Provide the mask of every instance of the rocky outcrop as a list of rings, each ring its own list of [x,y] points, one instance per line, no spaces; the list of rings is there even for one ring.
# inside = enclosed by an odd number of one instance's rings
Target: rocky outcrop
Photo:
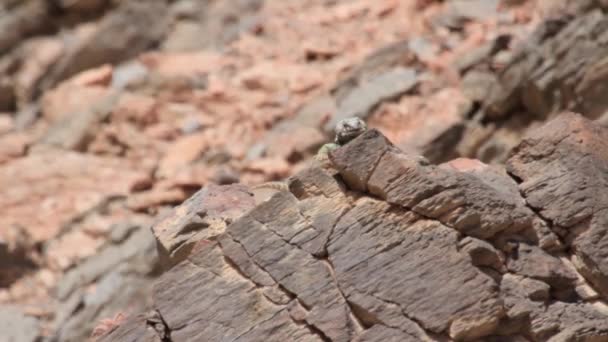
[[[108,341],[159,341],[216,340],[245,341],[272,340],[309,341],[516,341],[601,341],[608,337],[605,257],[602,251],[606,225],[604,189],[608,151],[608,131],[578,115],[566,113],[531,134],[512,151],[507,171],[465,158],[437,166],[421,158],[401,152],[377,130],[371,130],[329,155],[335,172],[310,167],[287,180],[288,188],[235,219],[218,235],[198,241],[184,260],[165,272],[155,284],[153,311],[141,317],[132,316],[101,340]],[[192,201],[177,208],[173,215],[184,218],[184,210],[193,211]]]
[[[147,1],[135,0],[120,1],[98,0],[53,1],[39,0],[0,2],[0,111],[24,110],[44,92],[51,89],[62,81],[82,71],[106,64],[118,64],[137,57],[144,52],[160,46],[163,51],[179,52],[208,49],[220,49],[238,37],[240,33],[254,28],[258,21],[256,14],[264,1],[258,0],[239,1],[238,5],[216,2],[151,0]]]
[[[408,340],[456,338],[490,340],[603,339],[596,309],[606,300],[602,197],[593,191],[604,186],[603,148],[581,149],[572,139],[543,130],[535,132],[509,157],[524,135],[564,109],[574,109],[606,126],[604,91],[606,0],[517,1],[477,0],[414,1],[379,0],[345,1],[53,0],[0,0],[0,101],[0,180],[4,212],[0,216],[0,305],[15,306],[6,325],[21,321],[38,336],[41,332],[59,341],[83,341],[97,325],[96,336],[127,317],[145,322],[163,340],[187,326],[197,329],[196,313],[170,311],[163,302],[176,293],[171,284],[187,271],[198,282],[198,269],[184,266],[209,244],[221,247],[213,261],[236,300],[216,296],[218,285],[195,285],[191,297],[177,296],[176,303],[202,295],[217,299],[218,311],[233,303],[247,319],[251,305],[235,301],[246,297],[263,308],[260,320],[219,321],[225,329],[248,330],[256,322],[272,331],[278,322],[265,316],[287,306],[294,320],[281,327],[284,339],[301,328],[323,338],[340,339],[342,330],[353,340]],[[341,117],[361,116],[388,139],[375,133],[319,164],[333,168],[321,171],[307,164]],[[236,245],[225,236],[240,219],[256,230],[270,229],[289,245],[268,234]],[[153,308],[152,284],[160,269],[169,269],[155,310],[136,319],[133,312]],[[290,183],[277,187],[215,187],[211,184],[255,184],[283,179],[300,171]],[[440,303],[447,297],[437,282],[463,287],[452,292],[467,310]],[[300,280],[319,285],[328,294],[318,300],[297,285]],[[403,277],[410,273],[432,285],[422,299],[410,299],[422,286]],[[235,282],[234,268],[256,283],[245,295]],[[545,20],[532,12],[535,5],[556,15]],[[385,225],[415,234],[406,238],[378,226]],[[552,129],[584,139],[561,123]],[[356,219],[363,227],[353,231],[341,225]],[[414,254],[433,269],[410,263]],[[253,331],[243,339],[265,338],[264,332]],[[510,158],[508,171],[467,158],[476,158],[490,165],[503,165]],[[386,280],[386,263],[399,281]],[[255,296],[261,293],[279,307],[272,307]],[[177,212],[163,215],[195,193]],[[234,231],[230,239],[245,239],[243,231]],[[385,280],[367,285],[368,275]],[[293,279],[283,279],[283,269],[293,273]],[[351,255],[362,263],[349,268]],[[536,137],[555,146],[542,148]],[[428,310],[435,310],[437,319],[430,320]]]
[[[463,155],[478,158],[487,162],[504,163],[508,157],[508,153],[519,141],[526,130],[536,128],[540,121],[551,119],[564,110],[574,110],[591,119],[606,123],[608,104],[604,96],[606,79],[606,54],[608,47],[604,28],[608,22],[605,2],[587,0],[574,2],[559,1],[547,2],[549,8],[553,2],[560,9],[536,27],[532,33],[509,49],[506,44],[512,37],[501,36],[466,54],[460,59],[459,71],[462,75],[462,88],[467,97],[479,107],[461,139],[471,146]]]
[[[202,240],[212,239],[224,232],[227,225],[254,207],[254,199],[246,186],[238,184],[223,186],[209,185],[195,194],[170,215],[160,220],[151,227],[158,243],[159,255],[164,268],[169,268],[186,258],[197,243]]]
[[[549,123],[543,129],[535,131],[514,150],[508,164],[508,171],[520,180],[519,188],[527,203],[545,220],[550,223],[553,230],[564,241],[571,252],[572,262],[583,276],[592,283],[602,299],[608,298],[608,261],[605,251],[608,246],[608,240],[605,235],[608,224],[608,196],[606,192],[608,185],[608,131],[575,114],[567,114],[560,119]],[[563,158],[571,154],[573,158]]]

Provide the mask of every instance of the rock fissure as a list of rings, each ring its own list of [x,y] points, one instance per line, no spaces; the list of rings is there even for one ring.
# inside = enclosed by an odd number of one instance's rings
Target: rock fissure
[[[230,235],[231,240],[238,244],[245,252],[250,261],[254,263],[257,267],[260,270],[264,272],[269,277],[277,284],[279,289],[285,293],[289,298],[297,298],[297,295],[291,292],[284,287],[283,287],[281,283],[274,278],[268,271],[257,262],[253,256],[251,256],[243,244],[232,236],[228,231],[227,233],[229,237]]]
[[[350,207],[345,209],[336,219],[334,223],[331,226],[327,235],[327,237],[323,244],[323,247],[321,256],[324,258],[328,258],[329,256],[328,248],[334,233],[336,226],[340,223],[341,219],[347,215],[353,207],[351,205]]]
[[[146,325],[154,330],[157,336],[161,342],[174,342],[171,338],[171,330],[164,319],[159,310],[152,310],[146,317]]]
[[[400,313],[407,319],[415,323],[417,327],[426,333],[430,333],[441,334],[447,336],[446,332],[442,331],[434,331],[426,327],[424,323],[415,318],[408,314],[407,309],[400,304],[396,302],[383,298],[377,294],[372,293],[368,295],[370,295],[376,299],[386,304],[395,306],[395,307],[399,308]]]

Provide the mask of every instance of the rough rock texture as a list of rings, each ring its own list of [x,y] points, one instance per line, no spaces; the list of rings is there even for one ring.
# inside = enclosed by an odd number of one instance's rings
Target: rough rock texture
[[[533,134],[515,149],[509,162],[509,173],[476,161],[463,159],[435,167],[423,158],[402,153],[377,130],[370,130],[329,155],[335,172],[310,167],[287,180],[288,191],[279,192],[240,217],[212,240],[200,239],[185,259],[162,275],[155,285],[153,311],[144,316],[132,316],[101,340],[106,341],[183,341],[187,340],[232,341],[282,340],[301,341],[603,341],[606,337],[607,312],[602,238],[607,228],[603,206],[606,168],[608,160],[607,130],[575,114],[563,114]],[[582,286],[600,292],[599,299],[583,295]],[[176,220],[186,216],[175,212]]]
[[[136,57],[140,53],[148,49],[163,38],[168,26],[167,12],[168,8],[165,0],[152,0],[148,1],[122,1],[117,10],[112,12],[102,19],[97,27],[86,32],[85,38],[68,47],[60,61],[51,68],[41,85],[42,90],[47,89],[64,79],[68,78],[81,71],[107,63],[118,63],[130,58]]]
[[[563,108],[571,108],[583,112],[591,118],[596,118],[606,110],[606,104],[598,98],[591,98],[600,94],[602,90],[604,56],[607,48],[606,37],[602,34],[608,18],[598,9],[572,18],[566,17],[549,21],[543,25],[523,44],[514,52],[509,64],[500,74],[498,82],[493,83],[489,96],[485,103],[487,115],[493,118],[506,115],[521,102],[529,112],[541,118],[554,114]]]
[[[400,0],[302,0],[298,1],[224,0],[0,0],[0,205],[0,305],[17,306],[21,313],[38,320],[45,335],[60,339],[82,341],[94,325],[96,336],[134,312],[120,304],[132,293],[142,308],[152,309],[150,286],[160,259],[167,269],[210,242],[216,243],[232,222],[251,210],[251,198],[239,189],[234,200],[191,201],[170,212],[194,193],[213,184],[246,183],[256,205],[277,196],[294,206],[288,194],[323,196],[309,181],[256,188],[257,183],[280,180],[310,167],[309,158],[332,137],[326,134],[341,116],[359,115],[407,154],[387,152],[369,180],[356,179],[367,172],[357,161],[335,154],[338,171],[327,156],[314,162],[342,185],[348,184],[347,201],[330,202],[332,211],[359,201],[365,195],[420,218],[403,220],[410,229],[426,219],[433,228],[450,229],[437,242],[458,241],[456,249],[437,247],[460,263],[463,255],[471,259],[464,270],[479,269],[499,288],[505,314],[488,341],[537,339],[568,338],[601,332],[591,309],[605,300],[603,259],[593,240],[601,238],[602,215],[589,212],[588,200],[597,200],[587,186],[601,188],[593,174],[566,180],[586,189],[575,192],[585,199],[559,207],[573,191],[558,192],[556,201],[535,198],[553,192],[539,184],[524,203],[515,172],[510,177],[500,168],[523,135],[565,108],[574,108],[608,127],[604,96],[606,0]],[[451,308],[447,308],[431,326],[423,310],[404,299],[383,293],[384,298],[409,306],[412,321],[418,320],[431,338],[440,339],[449,332],[432,333],[449,325],[455,335],[474,336],[469,330],[491,330],[497,316],[492,316],[493,304],[485,312],[490,321],[469,325],[447,321]],[[370,315],[352,340],[419,340],[415,330],[370,323]],[[328,232],[319,217],[318,227],[292,237],[308,253],[324,259]],[[118,242],[135,227],[146,227],[139,237],[146,255],[160,245],[160,258],[120,257],[122,247],[132,252],[136,247]],[[139,316],[163,339],[170,333],[161,311]],[[226,218],[224,209],[210,210],[211,204],[226,201],[237,209]],[[148,227],[159,215],[161,222],[154,226],[160,243],[155,247]],[[494,297],[481,276],[480,298]],[[369,298],[359,298],[348,288],[349,301],[369,305]],[[570,213],[572,208],[581,209],[566,224],[558,212]],[[377,154],[361,149],[365,164]],[[381,172],[400,174],[393,181]],[[466,158],[477,158],[496,167]]]
[[[84,212],[111,198],[123,196],[132,191],[138,182],[145,180],[148,176],[145,172],[137,170],[135,165],[128,166],[116,159],[55,150],[48,150],[41,153],[36,153],[0,168],[0,174],[2,181],[2,205],[4,209],[12,211],[12,216],[0,219],[3,227],[13,226],[32,227],[28,231],[33,242],[43,241],[58,233],[64,225],[75,219],[74,211],[69,208],[78,207]],[[83,183],[94,173],[99,182],[83,187]],[[107,179],[110,183],[103,183],[101,179]],[[0,234],[3,238],[6,232],[4,229]],[[47,197],[46,194],[57,194],[53,197]]]
[[[349,117],[358,117],[365,120],[370,116],[375,108],[382,102],[398,98],[405,93],[413,88],[417,83],[416,72],[412,69],[398,67],[367,80],[348,92],[340,102],[336,113],[324,128],[327,130],[332,131],[338,122]]]
[[[0,331],[2,331],[2,338],[7,341],[30,342],[35,342],[40,340],[41,336],[40,325],[37,319],[24,315],[19,309],[12,307],[2,307],[0,310]]]
[[[247,211],[254,207],[255,202],[253,196],[246,186],[238,184],[225,186],[210,185],[199,191],[177,208],[165,218],[154,224],[152,230],[158,243],[159,253],[164,267],[169,268],[186,258],[198,241],[212,239],[224,232],[227,226]]]
[[[521,181],[519,188],[527,203],[545,219],[551,223],[552,228],[566,243],[572,251],[572,261],[582,275],[592,283],[604,300],[608,299],[608,260],[605,252],[608,247],[608,240],[605,235],[608,224],[608,196],[606,190],[608,186],[608,131],[575,114],[569,113],[533,132],[514,150],[508,164],[508,170]],[[574,158],[565,158],[561,156],[575,154]]]
[[[51,341],[82,341],[89,337],[99,317],[113,317],[118,313],[122,312],[126,315],[147,309],[151,304],[148,295],[152,286],[151,280],[155,278],[159,271],[159,264],[155,241],[150,231],[149,222],[124,222],[113,227],[110,241],[101,248],[99,252],[70,270],[57,285],[57,297],[61,302],[54,323],[56,333],[52,336]]]
[[[462,75],[462,91],[479,107],[475,116],[479,119],[471,121],[462,136],[461,146],[465,141],[469,148],[465,150],[459,149],[460,156],[475,157],[487,162],[503,163],[507,160],[510,149],[515,146],[526,132],[538,126],[538,122],[552,118],[563,110],[574,110],[591,119],[601,120],[608,108],[608,103],[605,98],[606,62],[605,56],[608,50],[607,37],[604,29],[608,23],[605,1],[547,1],[549,8],[553,2],[558,9],[544,9],[551,13],[547,19],[539,24],[529,36],[508,48],[510,36],[504,36],[470,51],[460,59],[459,70]]]

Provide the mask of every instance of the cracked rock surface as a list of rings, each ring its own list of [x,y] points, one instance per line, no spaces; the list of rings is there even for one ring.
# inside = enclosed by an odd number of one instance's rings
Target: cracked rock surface
[[[608,339],[608,271],[605,253],[608,203],[608,130],[576,114],[565,113],[528,135],[510,154],[507,170],[464,159],[437,166],[401,151],[374,128],[329,155],[334,171],[310,167],[288,179],[288,191],[282,191],[230,222],[222,233],[196,242],[185,259],[165,272],[154,285],[154,319],[132,316],[100,340],[107,341],[474,341],[603,341]],[[192,201],[183,204],[192,211]],[[176,208],[173,215],[187,209]]]

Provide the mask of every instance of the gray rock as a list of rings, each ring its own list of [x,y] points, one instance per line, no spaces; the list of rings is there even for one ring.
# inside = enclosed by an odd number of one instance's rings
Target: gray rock
[[[254,198],[246,186],[239,184],[220,186],[209,184],[179,206],[174,209],[172,213],[160,219],[153,225],[152,230],[158,243],[158,248],[163,268],[167,269],[187,258],[195,247],[200,243],[215,238],[222,233],[230,223],[255,206]]]
[[[117,64],[128,59],[135,57],[163,39],[168,28],[167,4],[165,0],[133,0],[129,1],[121,1],[117,9],[102,18],[94,34],[81,41],[77,41],[70,45],[59,62],[51,68],[41,84],[41,90],[49,89],[59,82],[74,75],[78,72],[104,64]]]
[[[333,130],[337,123],[342,120],[351,117],[358,117],[365,120],[371,115],[373,110],[382,102],[387,101],[394,100],[413,88],[418,82],[417,75],[414,69],[408,68],[398,67],[375,77],[367,82],[361,84],[355,88],[339,103],[337,112],[325,127],[326,132]]]
[[[45,145],[50,145],[68,150],[85,151],[88,145],[94,138],[98,130],[99,126],[112,112],[113,108],[119,97],[117,93],[112,93],[107,96],[99,100],[93,107],[81,112],[71,113],[63,117],[57,122],[50,127],[39,143]]]
[[[57,297],[59,305],[54,322],[55,332],[50,341],[75,342],[86,340],[100,320],[115,317],[118,313],[127,315],[132,311],[146,310],[151,305],[150,296],[152,289],[152,280],[159,269],[159,261],[156,251],[155,240],[147,225],[125,224],[119,226],[113,239],[97,254],[92,256],[68,272],[59,283],[57,289]]]
[[[573,248],[575,265],[587,280],[591,282],[604,298],[608,298],[608,259],[604,251],[608,246],[608,210],[608,162],[608,130],[576,114],[564,113],[541,128],[531,132],[513,151],[508,163],[508,170],[521,181],[519,187],[528,204],[542,216],[552,223],[552,229],[564,239],[569,247]]]
[[[50,12],[50,2],[43,0],[28,0],[20,2],[19,6],[9,7],[9,11],[5,14],[0,13],[0,55],[11,50],[16,45],[21,41],[30,36],[41,33],[52,26]]]
[[[1,331],[3,341],[12,342],[35,342],[40,341],[42,332],[39,321],[35,318],[24,315],[20,310],[14,307],[4,306],[0,310],[0,333]]]

